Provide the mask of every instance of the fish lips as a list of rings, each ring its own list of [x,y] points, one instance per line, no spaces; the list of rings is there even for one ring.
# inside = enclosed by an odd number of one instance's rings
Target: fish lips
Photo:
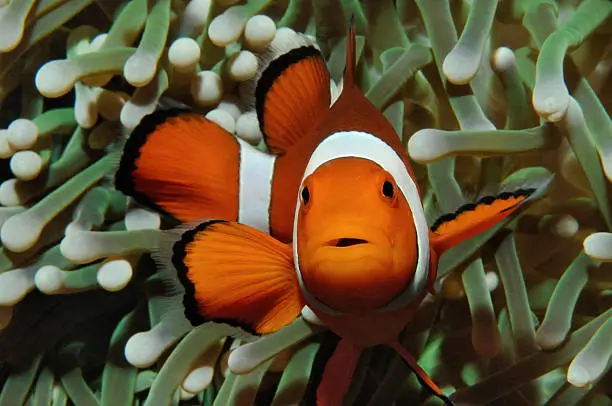
[[[360,312],[373,310],[383,306],[391,301],[404,288],[403,284],[399,284],[394,269],[393,249],[387,238],[377,238],[338,237],[323,239],[324,243],[318,245],[300,257],[302,276],[307,289],[319,300],[335,310],[346,312]]]

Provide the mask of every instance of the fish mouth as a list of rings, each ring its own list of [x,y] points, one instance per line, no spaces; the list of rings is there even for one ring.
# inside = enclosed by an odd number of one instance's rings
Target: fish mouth
[[[352,247],[358,245],[364,244],[368,244],[368,241],[364,239],[356,238],[338,238],[330,241],[325,245],[329,245],[328,246],[341,248]]]

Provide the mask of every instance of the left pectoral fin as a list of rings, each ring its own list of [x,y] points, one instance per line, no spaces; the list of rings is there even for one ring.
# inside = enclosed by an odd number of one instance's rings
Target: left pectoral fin
[[[525,188],[510,192],[505,192],[495,196],[488,196],[481,198],[478,202],[467,204],[461,207],[454,213],[444,215],[437,220],[431,228],[430,240],[432,248],[439,255],[461,242],[489,229],[516,211],[537,192],[538,188]]]
[[[170,262],[185,291],[184,302],[185,314],[192,324],[196,325],[209,321],[225,323],[239,327],[252,334],[264,334],[276,331],[295,320],[299,315],[303,306],[296,274],[294,268],[291,248],[268,235],[251,227],[233,222],[210,220],[185,230],[173,244],[166,258],[158,255],[156,260]]]

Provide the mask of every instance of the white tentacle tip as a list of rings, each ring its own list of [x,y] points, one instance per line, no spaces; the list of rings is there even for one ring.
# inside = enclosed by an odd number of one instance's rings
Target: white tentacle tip
[[[35,78],[35,84],[40,93],[46,97],[53,98],[60,97],[69,92],[72,88],[77,79],[78,71],[70,60],[54,60],[56,61],[51,61],[42,66],[38,71]]]
[[[132,209],[127,212],[124,220],[125,226],[127,230],[155,229],[159,229],[161,222],[161,218],[159,214],[142,208],[135,208],[137,209]]]
[[[138,51],[132,55],[124,65],[124,77],[130,84],[136,87],[143,87],[152,81],[155,75],[158,61],[154,56],[147,53]]]
[[[496,71],[500,73],[506,72],[516,65],[516,58],[513,51],[507,47],[499,47],[493,52],[491,59],[492,68]]]
[[[565,118],[570,105],[570,96],[564,84],[558,85],[554,85],[554,92],[550,92],[549,88],[553,87],[553,83],[547,83],[544,89],[545,84],[539,86],[536,82],[532,98],[532,103],[538,115],[547,122],[559,122]]]
[[[429,163],[434,161],[443,156],[447,149],[444,141],[445,139],[444,135],[440,131],[433,129],[423,129],[414,133],[409,140],[408,143],[407,149],[410,156],[413,160],[419,163]]]
[[[196,368],[191,371],[184,380],[181,385],[184,390],[191,393],[198,393],[206,389],[212,381],[214,373],[214,368],[210,365],[204,365]]]
[[[97,254],[99,249],[98,245],[94,238],[90,238],[92,232],[88,231],[82,231],[72,227],[62,240],[60,244],[60,251],[63,256],[70,261],[76,264],[87,263],[98,258]]]
[[[9,130],[0,130],[0,158],[5,159],[10,158],[15,152],[15,148],[10,144],[9,139]]]
[[[276,31],[276,25],[272,19],[265,15],[255,15],[248,20],[245,27],[244,35],[247,45],[254,50],[262,50],[271,43],[274,38]]]
[[[576,387],[583,388],[588,386],[594,381],[590,375],[588,370],[578,363],[572,362],[569,367],[567,373],[566,378],[568,382],[572,385]]]
[[[191,80],[191,93],[194,100],[201,106],[211,106],[218,103],[221,99],[223,95],[223,83],[221,77],[213,71],[201,71]]]
[[[97,276],[97,281],[103,289],[112,292],[119,291],[129,284],[132,278],[133,274],[132,266],[129,261],[123,260],[113,260],[105,263],[98,269]]]
[[[231,372],[235,374],[246,374],[250,372],[256,368],[263,360],[256,360],[248,357],[248,351],[245,351],[240,347],[230,352],[228,359],[228,367]]]
[[[234,133],[236,129],[236,123],[230,112],[217,108],[208,112],[205,117],[209,120],[215,123],[230,133]]]
[[[11,306],[19,302],[34,288],[33,271],[28,268],[17,268],[0,274],[0,306]]]
[[[138,368],[146,368],[154,364],[166,347],[161,345],[154,334],[150,331],[146,331],[135,334],[131,337],[126,344],[124,351],[125,358],[130,364]]]
[[[19,179],[23,181],[29,181],[38,177],[43,167],[43,161],[41,156],[33,151],[27,150],[25,151],[18,151],[11,157],[10,166],[12,173]]]
[[[479,67],[481,56],[459,46],[453,49],[445,58],[443,64],[443,72],[449,82],[458,85],[464,85],[469,83],[475,76]]]
[[[236,122],[236,133],[238,137],[251,144],[256,145],[262,140],[263,136],[259,126],[259,122],[255,111],[251,111],[245,113],[240,116]]]
[[[590,257],[596,260],[604,262],[612,262],[612,233],[600,232],[589,235],[583,242],[583,248],[585,253]]]
[[[257,57],[252,52],[243,50],[233,56],[229,64],[229,76],[234,80],[240,82],[246,81],[254,77],[257,72],[258,64]]]
[[[242,33],[246,22],[244,17],[238,8],[229,8],[224,13],[219,15],[213,19],[209,26],[208,33],[211,42],[217,46],[224,47],[237,41]]]
[[[11,251],[16,252],[24,252],[36,244],[41,233],[44,223],[35,216],[28,212],[24,212],[7,219],[0,230],[0,238],[4,246]]]
[[[24,21],[20,19],[16,19],[12,18],[8,19],[6,18],[1,18],[2,28],[2,34],[0,37],[0,53],[6,53],[11,51],[17,47],[21,41],[23,36],[24,30]]]
[[[201,52],[200,48],[196,41],[191,38],[184,37],[176,40],[172,43],[168,51],[168,58],[172,66],[180,72],[188,72],[193,71],[200,58]]]
[[[556,348],[563,343],[567,335],[558,331],[554,331],[549,328],[547,324],[541,324],[536,333],[536,343],[541,349],[548,350]]]
[[[5,181],[0,184],[0,205],[8,207],[22,205],[23,201],[22,197],[18,191],[18,187],[19,183],[17,179],[13,178]]]
[[[41,267],[36,273],[35,278],[35,284],[38,290],[44,293],[49,295],[56,294],[62,291],[64,287],[65,273],[60,269],[51,265]]]
[[[16,150],[33,148],[38,138],[38,129],[35,123],[31,120],[19,118],[13,121],[9,126],[7,130],[7,140],[11,147]]]

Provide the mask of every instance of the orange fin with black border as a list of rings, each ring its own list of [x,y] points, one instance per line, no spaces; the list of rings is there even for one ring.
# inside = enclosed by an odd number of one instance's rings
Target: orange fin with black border
[[[254,98],[256,114],[267,146],[272,153],[281,155],[313,131],[329,109],[331,99],[330,76],[324,59],[315,42],[306,36],[284,28],[276,36],[272,43],[258,56],[260,60],[260,70],[253,79],[243,85],[243,98],[248,98],[250,104]]]
[[[195,326],[209,321],[223,323],[238,327],[249,333],[256,335],[271,333],[293,322],[299,315],[303,306],[299,285],[293,263],[293,256],[291,247],[254,228],[237,223],[220,220],[209,220],[183,231],[167,253],[170,258],[157,255],[156,260],[167,266],[170,262],[184,290],[183,302],[187,319]]]
[[[462,206],[455,212],[441,216],[430,228],[430,243],[432,248],[438,256],[454,246],[470,238],[491,228],[515,212],[527,202],[541,195],[551,180],[547,180],[541,184],[517,189],[513,191],[506,191],[494,196],[484,196],[475,203],[469,203]]]
[[[122,152],[114,179],[116,189],[133,198],[141,204],[156,209],[181,221],[192,221],[210,217],[233,220],[238,217],[238,206],[240,146],[234,136],[213,122],[200,115],[184,108],[173,107],[169,109],[160,109],[144,117],[137,127],[132,131],[122,147]]]

